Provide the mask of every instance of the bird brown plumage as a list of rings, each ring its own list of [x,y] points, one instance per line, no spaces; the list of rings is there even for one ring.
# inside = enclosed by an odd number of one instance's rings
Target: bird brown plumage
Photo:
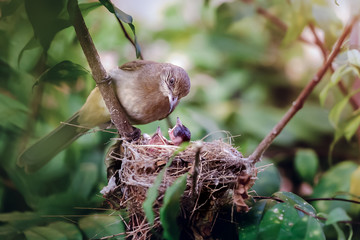
[[[179,102],[179,100],[188,94],[190,90],[190,80],[188,75],[184,69],[169,63],[161,63],[143,60],[135,60],[137,61],[128,62],[117,68],[109,71],[116,94],[129,119],[132,124],[146,124],[167,117],[175,108]],[[83,134],[90,128],[106,123],[110,121],[110,114],[97,87],[90,94],[81,109],[76,113],[64,124],[62,124],[56,129],[27,149],[20,156],[18,162],[20,166],[24,166],[30,170],[36,170],[41,167],[57,154]],[[87,128],[78,128],[73,125],[79,125]]]

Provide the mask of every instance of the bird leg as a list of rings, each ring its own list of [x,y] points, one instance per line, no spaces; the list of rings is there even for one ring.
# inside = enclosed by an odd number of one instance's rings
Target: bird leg
[[[140,129],[133,126],[132,125],[133,130],[132,132],[128,134],[124,134],[126,139],[128,142],[137,141],[139,138],[140,140],[141,135],[141,131]]]

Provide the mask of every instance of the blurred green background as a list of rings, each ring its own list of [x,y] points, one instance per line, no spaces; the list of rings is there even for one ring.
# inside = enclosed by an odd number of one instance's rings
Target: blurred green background
[[[191,93],[184,98],[170,117],[173,123],[178,116],[192,133],[192,140],[200,140],[206,136],[205,141],[223,138],[233,144],[246,156],[252,153],[256,146],[280,119],[323,62],[319,47],[295,40],[284,42],[285,32],[256,12],[255,6],[262,6],[294,29],[293,23],[294,13],[283,1],[255,1],[249,4],[244,1],[159,1],[114,1],[119,8],[133,16],[138,41],[145,59],[176,64],[186,69],[191,79]],[[43,136],[75,113],[82,105],[95,84],[89,73],[89,69],[72,27],[62,26],[65,13],[58,13],[58,22],[50,22],[48,27],[43,27],[48,43],[40,42],[34,36],[33,23],[42,19],[34,17],[54,14],[51,9],[64,2],[44,4],[42,0],[30,1],[1,1],[0,37],[0,207],[5,224],[0,227],[2,232],[14,236],[23,230],[28,238],[37,229],[27,230],[36,225],[43,225],[66,218],[77,221],[102,206],[103,199],[99,191],[107,184],[104,157],[106,150],[112,143],[113,134],[95,130],[90,132],[79,139],[38,172],[29,174],[16,165],[17,158],[24,148]],[[324,191],[328,187],[321,187],[321,174],[329,170],[328,157],[329,147],[333,139],[334,129],[328,121],[329,110],[342,96],[336,88],[322,107],[319,102],[319,93],[329,79],[328,74],[307,101],[304,107],[291,121],[265,154],[266,160],[261,165],[271,164],[259,176],[259,180],[254,189],[260,195],[268,196],[279,190],[291,191],[301,196],[329,196],[337,191],[348,191],[350,176],[357,166],[353,160],[358,159],[358,145],[356,137],[348,141],[340,140],[332,153],[332,164],[342,163],[343,172],[332,193]],[[134,48],[125,37],[116,19],[105,7],[93,5],[83,5],[86,23],[106,69],[110,69],[136,58]],[[339,15],[333,19],[333,37],[325,29],[326,45],[330,49],[343,27],[341,14],[347,7],[329,1],[327,8]],[[76,65],[77,71],[62,73],[58,76],[42,77],[44,72],[62,61],[70,61]],[[165,133],[169,127],[164,120],[139,127],[144,133],[153,134],[159,125]],[[322,206],[317,208],[326,213],[334,206]],[[126,25],[127,32],[132,36],[130,28]],[[319,19],[315,26],[322,27]],[[88,227],[80,224],[82,231]],[[310,36],[306,29],[303,35]],[[86,10],[85,6],[95,6]],[[352,111],[350,107],[344,111]]]

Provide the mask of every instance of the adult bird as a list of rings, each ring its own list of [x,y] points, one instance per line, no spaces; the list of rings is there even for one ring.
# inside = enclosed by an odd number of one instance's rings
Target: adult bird
[[[188,94],[190,90],[190,80],[188,75],[184,69],[169,63],[161,63],[143,60],[135,60],[137,61],[128,62],[117,68],[109,71],[117,98],[124,109],[127,116],[132,124],[146,124],[167,117],[176,107],[180,99]],[[41,139],[24,151],[19,157],[18,164],[24,167],[28,171],[36,171],[44,165],[56,155],[79,137],[88,131],[88,129],[110,122],[110,114],[97,87],[90,93],[83,107],[63,124]],[[83,128],[75,126],[82,126]]]

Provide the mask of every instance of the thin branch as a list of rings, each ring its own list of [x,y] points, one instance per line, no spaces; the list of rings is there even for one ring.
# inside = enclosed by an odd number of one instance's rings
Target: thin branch
[[[104,68],[100,60],[100,58],[87,28],[78,6],[77,0],[69,0],[68,5],[68,11],[78,39],[81,46],[91,69],[92,75],[98,87],[106,105],[109,110],[111,117],[113,123],[117,129],[120,135],[127,137],[130,141],[130,137],[133,132],[133,128],[130,123],[125,113],[116,96],[111,84],[111,77],[107,73]]]
[[[273,141],[280,133],[287,124],[292,118],[302,107],[305,101],[311,93],[314,88],[318,84],[325,74],[330,67],[334,59],[338,54],[343,43],[347,36],[349,35],[354,24],[357,20],[356,16],[345,28],[335,45],[327,60],[326,61],[313,78],[305,87],[301,92],[290,108],[285,114],[282,119],[278,122],[268,135],[264,138],[255,150],[250,156],[249,159],[254,162],[258,162],[263,154],[267,149]]]
[[[265,9],[260,7],[256,7],[256,9],[257,13],[258,13],[266,18],[274,24],[279,28],[285,32],[286,32],[288,28],[286,24],[280,19],[276,16],[272,14]],[[312,31],[315,38],[315,43],[320,49],[324,57],[324,62],[328,55],[328,52],[318,36],[312,23],[310,23],[309,26],[311,31]],[[348,92],[345,86],[342,81],[339,81],[338,86],[343,95],[347,96]],[[352,106],[355,110],[359,108],[360,107],[353,96],[352,96],[349,101]],[[314,44],[301,36],[299,36],[299,40],[305,43],[310,44]],[[331,69],[333,73],[334,71],[333,67],[332,66]]]
[[[358,204],[360,204],[360,201],[353,200],[349,199],[339,198],[333,197],[329,197],[331,198],[314,198],[304,199],[308,202],[317,201],[340,201],[353,203]]]
[[[121,20],[116,17],[117,20],[120,25],[121,28],[124,34],[124,35],[130,42],[134,47],[136,51],[137,46],[136,48],[136,46],[135,42],[130,36],[125,28],[125,27]],[[139,56],[142,61],[144,59],[142,55],[141,51],[139,51]]]
[[[314,36],[316,45],[319,47],[323,55],[324,59],[325,62],[325,60],[328,56],[328,52],[323,43],[320,39],[317,33],[316,32],[315,28],[312,22],[311,24],[310,22],[309,27]]]
[[[200,156],[201,146],[197,146],[196,154],[195,157],[195,161],[193,167],[192,179],[191,194],[192,198],[195,199],[198,197],[198,180],[199,172]]]
[[[263,16],[279,28],[285,32],[288,30],[288,26],[282,20],[276,16],[272,14],[265,9],[261,7],[256,7],[256,12],[261,15]],[[303,42],[308,44],[313,45],[313,43],[306,39],[301,36],[299,36],[299,40]]]
[[[320,39],[315,30],[315,28],[313,24],[311,23],[310,22],[309,27],[312,32],[314,36],[316,45],[319,47],[325,60],[328,56],[328,52],[325,47],[323,43]],[[340,80],[337,85],[344,96],[348,96],[348,91],[345,86],[342,80]],[[351,96],[349,100],[349,101],[351,105],[354,110],[358,109],[360,106],[358,102],[356,101],[354,96]],[[333,66],[331,66],[331,69],[332,73],[335,71]]]

